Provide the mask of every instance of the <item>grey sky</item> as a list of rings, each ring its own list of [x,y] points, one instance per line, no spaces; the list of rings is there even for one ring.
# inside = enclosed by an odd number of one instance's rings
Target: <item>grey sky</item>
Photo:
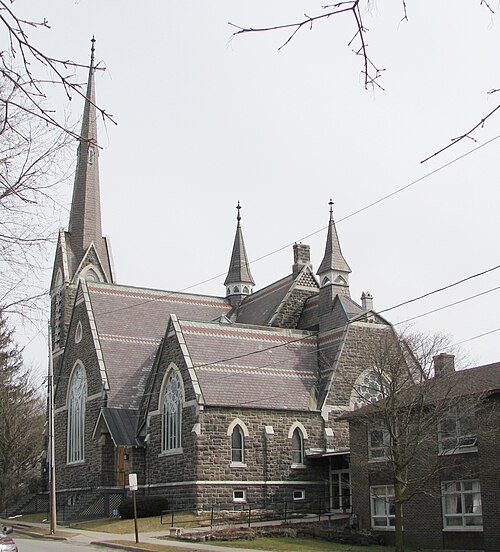
[[[91,35],[96,34],[96,58],[104,62],[108,70],[96,78],[98,104],[114,115],[118,125],[101,126],[101,183],[104,233],[110,236],[119,283],[177,291],[227,272],[235,228],[237,200],[242,203],[242,223],[249,259],[258,258],[326,227],[331,196],[343,253],[352,270],[350,290],[355,301],[368,289],[379,311],[498,264],[500,140],[495,141],[368,210],[342,221],[346,216],[437,169],[500,134],[500,113],[476,134],[477,144],[468,139],[422,166],[420,161],[471,127],[500,101],[500,93],[488,96],[486,91],[500,87],[500,20],[477,2],[460,0],[450,3],[421,0],[408,2],[409,22],[403,22],[400,2],[377,2],[365,16],[370,56],[385,71],[380,83],[386,91],[365,92],[360,75],[361,63],[347,44],[355,30],[349,16],[316,24],[312,32],[303,29],[285,49],[277,51],[288,35],[269,33],[232,37],[227,21],[250,26],[287,22],[321,11],[321,2],[153,1],[146,4],[121,0],[17,1],[14,6],[20,14],[35,19],[48,18],[52,30],[31,31],[31,38],[53,56],[88,62]],[[417,330],[449,332],[456,343],[499,327],[500,294],[500,290],[414,321]],[[499,270],[385,315],[395,323],[500,285]],[[257,289],[291,272],[292,246],[251,265]],[[465,344],[475,364],[498,361],[498,332]],[[44,373],[47,350],[43,336],[19,332],[20,340],[32,340],[25,354]],[[323,254],[326,232],[322,231],[302,241],[310,245],[315,270]],[[224,275],[190,291],[224,295]],[[76,98],[69,107],[74,120],[81,116],[82,102]],[[67,207],[71,200],[71,185],[61,191]],[[53,226],[67,226],[67,210]]]

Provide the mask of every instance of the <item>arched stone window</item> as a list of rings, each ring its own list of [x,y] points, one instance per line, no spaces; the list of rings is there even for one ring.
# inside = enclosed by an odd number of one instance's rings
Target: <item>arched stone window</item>
[[[244,463],[245,459],[244,440],[244,435],[242,430],[240,426],[236,425],[233,430],[231,438],[231,457],[232,463]]]
[[[67,447],[67,462],[70,463],[84,462],[85,428],[85,410],[87,394],[87,380],[85,368],[82,363],[78,361],[75,366],[70,380],[67,405],[68,407],[68,424]]]
[[[292,435],[292,464],[299,465],[304,464],[304,441],[302,433],[299,428],[296,428]]]
[[[100,282],[103,280],[102,279],[98,273],[94,268],[90,267],[83,272],[81,276],[83,278],[88,282]]]
[[[244,466],[246,461],[245,454],[245,438],[249,436],[249,432],[247,427],[241,419],[237,418],[232,421],[227,430],[227,434],[231,439],[231,466],[233,467]]]
[[[178,370],[172,369],[167,377],[167,382],[165,386],[162,399],[162,437],[161,448],[162,452],[180,450],[182,443],[181,437],[182,433],[182,421],[183,391],[181,379]]]
[[[304,466],[305,456],[305,449],[304,440],[309,438],[306,429],[300,422],[295,421],[290,428],[288,436],[291,440],[292,456],[292,467],[300,467]]]
[[[351,405],[353,410],[357,409],[382,399],[387,395],[386,390],[387,384],[383,376],[374,370],[367,370],[358,378],[353,388],[351,395]]]

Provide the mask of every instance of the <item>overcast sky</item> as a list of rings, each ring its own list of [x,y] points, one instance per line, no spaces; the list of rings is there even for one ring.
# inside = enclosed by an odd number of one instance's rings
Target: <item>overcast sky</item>
[[[379,83],[386,90],[364,91],[360,60],[347,44],[356,30],[349,16],[317,23],[311,31],[303,29],[282,51],[277,50],[289,35],[279,32],[232,37],[228,22],[253,27],[292,22],[321,11],[321,1],[154,1],[143,3],[120,0],[17,0],[13,8],[28,18],[49,20],[51,30],[30,31],[32,40],[51,55],[87,63],[92,35],[96,37],[96,57],[108,69],[97,76],[97,102],[114,116],[119,125],[100,125],[103,232],[110,235],[118,283],[176,291],[221,276],[189,289],[193,292],[222,295],[235,231],[237,200],[242,204],[242,224],[249,259],[261,259],[250,266],[258,289],[291,272],[293,242],[310,243],[313,267],[317,270],[324,251],[329,197],[334,198],[334,213],[344,255],[351,268],[351,295],[356,301],[366,289],[373,293],[375,308],[381,311],[499,264],[500,139],[485,144],[500,135],[500,113],[475,134],[477,142],[466,140],[426,163],[419,162],[470,128],[500,102],[500,93],[488,95],[489,89],[500,88],[500,18],[475,1],[407,0],[409,21],[402,21],[402,2],[375,2],[365,17],[369,54],[378,67],[386,69]],[[455,344],[500,327],[500,289],[413,321],[417,330],[450,333]],[[396,323],[500,286],[499,269],[448,290],[383,314]],[[474,365],[499,361],[499,332],[464,343]],[[46,372],[46,338],[38,332],[19,328],[18,339],[27,345],[26,357],[41,374]],[[76,121],[82,114],[82,101],[76,98],[69,106],[61,104]],[[414,182],[409,188],[351,217],[362,208]],[[53,227],[67,226],[68,210],[62,210]],[[70,183],[60,192],[67,208],[72,200]]]

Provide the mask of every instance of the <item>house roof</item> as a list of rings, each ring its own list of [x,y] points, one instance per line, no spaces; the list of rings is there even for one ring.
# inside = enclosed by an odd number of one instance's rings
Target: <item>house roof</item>
[[[241,228],[240,203],[238,202],[237,211],[238,209],[237,222],[237,227],[233,247],[228,273],[224,283],[224,285],[234,284],[235,283],[240,284],[244,283],[254,285],[255,283],[251,274],[242,232]]]
[[[138,408],[158,346],[165,333],[170,314],[201,320],[210,320],[228,313],[231,304],[224,298],[199,295],[87,282],[91,306],[102,351],[109,383],[108,400],[110,406],[124,408]]]
[[[465,399],[469,397],[485,398],[494,394],[500,393],[500,362],[457,371],[443,376],[435,377],[399,393],[398,398],[402,408],[411,404],[413,399],[417,396],[423,397],[424,403],[430,405],[444,401],[448,404],[460,399]],[[376,405],[369,405],[341,416],[342,419],[353,419],[369,415],[371,411],[377,409]]]
[[[238,324],[226,325],[179,320],[179,324],[206,404],[210,405],[306,411],[316,408],[315,400],[317,376],[316,335],[309,332],[272,328],[256,328]]]
[[[344,257],[341,250],[340,243],[336,229],[335,223],[333,217],[333,212],[332,207],[333,203],[330,199],[330,216],[324,256],[316,274],[320,275],[331,270],[350,273],[351,270]]]

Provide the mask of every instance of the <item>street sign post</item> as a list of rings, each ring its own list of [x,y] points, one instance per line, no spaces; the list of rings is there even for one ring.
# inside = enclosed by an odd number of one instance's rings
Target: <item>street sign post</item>
[[[129,476],[129,488],[133,495],[134,517],[135,541],[137,543],[139,543],[137,516],[136,495],[136,491],[138,490],[137,477],[137,473],[130,473]]]

